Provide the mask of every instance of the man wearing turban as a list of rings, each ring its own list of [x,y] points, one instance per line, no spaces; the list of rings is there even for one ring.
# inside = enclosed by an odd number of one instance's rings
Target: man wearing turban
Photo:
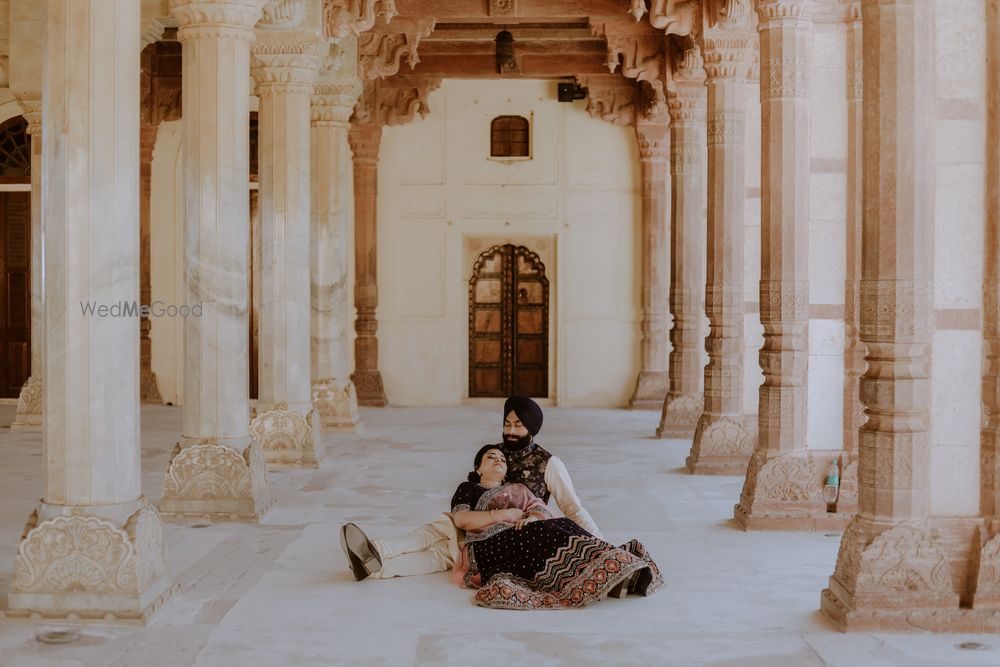
[[[530,398],[512,395],[505,402],[503,412],[503,449],[508,465],[507,480],[523,484],[546,503],[552,497],[563,514],[596,537],[603,538],[592,518],[583,507],[576,493],[567,469],[560,459],[539,446],[534,440],[542,426],[543,414],[540,406]],[[357,582],[369,577],[378,579],[433,573],[450,569],[459,555],[459,534],[447,513],[440,518],[407,534],[388,539],[370,540],[357,525],[349,523],[341,527],[341,544]]]

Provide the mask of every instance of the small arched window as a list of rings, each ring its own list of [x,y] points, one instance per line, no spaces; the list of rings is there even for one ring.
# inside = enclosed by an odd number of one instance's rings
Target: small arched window
[[[514,115],[504,115],[494,118],[491,124],[491,157],[530,157],[530,126],[527,118]]]

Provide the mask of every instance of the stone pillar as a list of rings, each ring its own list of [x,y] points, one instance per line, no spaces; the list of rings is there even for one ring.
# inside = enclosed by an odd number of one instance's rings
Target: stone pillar
[[[15,419],[10,428],[41,431],[44,396],[43,382],[45,359],[45,322],[44,301],[42,204],[41,197],[42,171],[42,101],[40,92],[18,92],[17,99],[23,111],[31,144],[31,186],[30,205],[31,227],[31,306],[31,327],[30,350],[31,375],[22,387],[19,397]]]
[[[704,83],[705,76],[700,50],[694,47],[689,49],[681,66],[674,74],[674,85],[668,92],[668,103],[671,119],[671,217],[670,306],[673,319],[671,334],[672,349],[669,358],[669,391],[664,401],[657,437],[692,438],[703,407],[702,321],[704,309],[703,298],[705,279],[705,179],[706,145],[705,130],[707,93]]]
[[[669,213],[667,197],[668,193],[670,136],[668,125],[639,120],[635,129],[639,147],[641,173],[642,297],[643,313],[640,369],[635,389],[629,403],[629,409],[661,409],[667,392],[668,338],[667,334]]]
[[[142,124],[140,128],[140,250],[140,304],[147,307],[151,304],[150,207],[151,197],[151,168],[158,127],[150,124]],[[146,403],[162,404],[163,400],[159,392],[156,377],[151,368],[151,341],[150,336],[151,322],[148,316],[141,316],[140,321],[140,392],[141,400]]]
[[[183,43],[182,85],[183,147],[185,158],[185,264],[187,304],[201,311],[185,319],[185,381],[182,436],[169,461],[161,510],[168,515],[257,520],[269,506],[269,491],[261,445],[249,435],[248,354],[249,141],[250,47],[264,0],[172,0],[172,13],[180,24],[178,38]]]
[[[809,212],[810,136],[809,79],[812,43],[811,0],[757,0],[761,71],[762,137],[762,200],[760,310],[765,340],[758,356],[765,379],[759,390],[758,443],[747,469],[742,493],[733,515],[744,529],[827,529],[846,526],[847,516],[829,517],[822,493],[823,477],[836,453],[809,452],[807,446],[809,283]]]
[[[113,307],[138,298],[138,260],[139,8],[137,3],[84,0],[50,0],[46,17],[45,71],[43,76],[44,176],[46,353],[43,498],[27,522],[18,550],[6,614],[17,617],[144,620],[172,591],[158,512],[141,496],[138,321],[133,317],[114,315]],[[90,303],[98,310],[84,311]]]
[[[743,474],[756,441],[753,420],[743,416],[744,292],[744,249],[746,89],[753,75],[755,38],[745,15],[721,22],[706,31],[704,38],[704,55],[708,89],[707,120],[708,195],[706,305],[711,328],[705,345],[710,358],[704,372],[704,408],[697,425],[687,467],[692,473]]]
[[[983,314],[984,362],[982,384],[982,418],[980,464],[980,509],[988,524],[982,534],[973,605],[977,609],[1000,610],[1000,0],[987,0],[987,72],[986,211]]]
[[[861,247],[863,168],[862,100],[863,96],[862,32],[860,1],[850,5],[847,29],[847,69],[848,115],[846,240],[845,301],[845,367],[844,390],[844,450],[856,455],[858,447],[858,432],[864,421],[864,409],[861,403],[859,389],[860,378],[865,370],[865,349],[859,338],[860,313]]]
[[[312,98],[311,148],[312,160],[311,255],[312,279],[312,400],[321,417],[324,428],[342,430],[356,430],[360,423],[356,390],[350,378],[349,342],[348,337],[350,321],[348,290],[348,234],[353,227],[354,217],[350,148],[348,144],[349,119],[362,88],[356,77],[339,79],[322,75]]]
[[[864,214],[862,222],[861,339],[867,346],[867,369],[861,379],[860,393],[868,417],[859,434],[859,513],[845,529],[834,573],[822,595],[822,609],[847,629],[913,627],[914,610],[941,612],[957,611],[959,604],[943,534],[930,526],[931,385],[929,375],[933,319],[934,205],[934,104],[928,104],[934,93],[934,37],[933,2],[873,0],[863,2],[864,108]]]
[[[378,363],[378,348],[376,311],[378,302],[377,281],[377,199],[378,156],[382,127],[379,123],[352,124],[348,134],[349,143],[353,154],[355,213],[355,306],[357,311],[355,349],[355,370],[351,377],[357,390],[358,403],[364,406],[383,407],[388,404]]]
[[[320,419],[311,402],[310,319],[310,98],[321,63],[319,42],[298,42],[258,42],[253,46],[254,62],[252,69],[259,97],[259,192],[261,211],[261,272],[258,351],[259,376],[257,413],[250,426],[251,435],[261,444],[268,465],[317,467],[324,453]]]

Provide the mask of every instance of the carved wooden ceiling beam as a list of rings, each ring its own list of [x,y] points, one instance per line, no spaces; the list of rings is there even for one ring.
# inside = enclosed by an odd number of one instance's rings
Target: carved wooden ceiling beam
[[[404,56],[412,70],[420,61],[417,50],[421,39],[430,35],[436,22],[431,18],[397,17],[390,26],[380,21],[376,28],[359,36],[358,40],[359,72],[362,80],[382,79],[394,75],[399,71]]]

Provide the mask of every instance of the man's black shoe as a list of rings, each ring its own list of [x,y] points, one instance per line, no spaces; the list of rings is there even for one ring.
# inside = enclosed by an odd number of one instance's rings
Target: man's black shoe
[[[362,530],[353,523],[348,523],[341,527],[340,536],[341,546],[347,558],[356,581],[360,581],[381,570],[382,564],[378,552]]]

